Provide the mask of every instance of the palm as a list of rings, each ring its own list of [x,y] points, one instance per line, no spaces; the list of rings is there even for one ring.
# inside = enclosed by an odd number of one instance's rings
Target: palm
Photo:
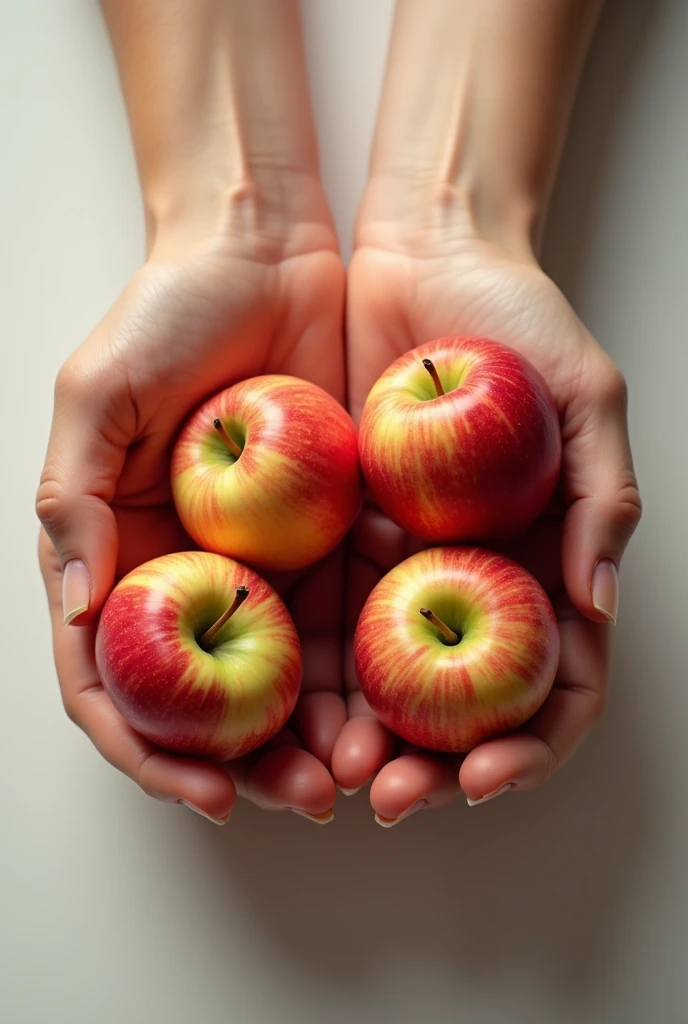
[[[576,373],[584,372],[582,342],[589,337],[558,288],[532,263],[518,263],[487,243],[441,258],[416,260],[401,254],[372,249],[359,250],[351,271],[351,322],[356,325],[349,338],[352,407],[359,412],[372,382],[392,360],[410,348],[439,336],[459,333],[496,337],[518,349],[540,369],[562,411],[572,396],[571,362],[575,362]]]
[[[534,264],[518,263],[489,245],[471,247],[436,259],[415,259],[400,253],[365,248],[356,253],[350,273],[348,358],[352,412],[358,417],[375,378],[400,354],[433,338],[456,334],[494,337],[518,349],[541,370],[557,402],[565,439],[562,498],[571,498],[576,492],[576,468],[584,434],[573,428],[580,390],[599,365],[601,353],[554,284]],[[577,715],[577,694],[588,686],[585,663],[595,658],[607,668],[606,629],[579,617],[563,592],[560,552],[565,501],[561,501],[510,550],[538,577],[554,600],[560,619],[563,649],[558,680],[548,702],[528,727],[535,738],[552,727],[566,730]],[[352,759],[345,733],[335,755],[335,775],[341,774],[347,787],[356,785],[379,770],[372,792],[373,803],[382,817],[395,817],[419,799],[440,804],[457,792],[455,761],[403,750],[402,757],[385,765],[395,748],[378,725],[358,724],[367,737],[367,752]],[[381,575],[419,546],[371,507],[365,510],[356,530],[349,575],[349,620],[352,627],[364,599]],[[506,761],[515,774],[522,752],[509,739],[483,745],[466,758],[460,771],[463,785],[479,774],[481,790],[488,793],[492,778],[498,779]],[[366,715],[366,708],[354,677],[347,678],[351,716]],[[346,726],[352,739],[358,726],[355,721]]]
[[[169,479],[169,452],[177,431],[189,412],[204,398],[236,380],[274,371],[311,379],[340,399],[344,392],[341,316],[344,271],[332,251],[307,252],[282,263],[240,258],[226,253],[222,242],[172,265],[149,263],[135,277],[111,311],[78,354],[80,373],[99,366],[104,384],[103,395],[113,408],[103,410],[119,431],[136,427],[110,501],[116,519],[118,538],[117,576],[153,557],[193,545],[180,526],[172,503]],[[266,806],[313,803],[318,811],[332,805],[335,791],[325,765],[345,715],[341,697],[341,557],[336,553],[306,574],[273,580],[292,610],[303,641],[304,669],[303,696],[295,717],[299,729],[285,730],[266,759],[257,755],[229,767],[238,789]],[[115,713],[104,691],[88,680],[89,702],[101,702],[111,730],[118,730],[128,743],[146,747]],[[44,543],[47,576],[60,576],[53,550]],[[59,662],[60,644],[68,645],[73,638],[55,638]],[[304,745],[322,762],[303,750]]]

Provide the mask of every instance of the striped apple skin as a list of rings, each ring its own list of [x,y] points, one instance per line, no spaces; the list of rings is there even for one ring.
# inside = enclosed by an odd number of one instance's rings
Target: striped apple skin
[[[542,513],[553,495],[561,465],[561,440],[556,409],[543,378],[533,366],[512,349],[485,338],[445,338],[425,344],[397,359],[376,382],[367,400],[360,425],[359,441],[362,470],[378,505],[398,525],[418,537],[431,542],[468,542],[515,535],[525,529]],[[431,358],[447,393],[439,397],[422,359]]]
[[[284,570],[304,567],[324,557],[341,541],[355,519],[361,505],[361,481],[355,428],[349,414],[337,401],[316,385],[287,376],[267,375],[240,382],[212,398],[197,410],[180,434],[172,459],[172,488],[177,511],[187,532],[202,548],[231,556],[260,569]],[[235,460],[212,424],[217,416],[233,436],[245,442],[241,456]]]
[[[168,750],[222,761],[238,757],[264,744],[280,730],[293,711],[301,683],[301,656],[298,636],[288,611],[274,589],[253,571],[223,556],[204,552],[186,552],[159,557],[130,572],[114,589],[103,608],[96,639],[96,662],[102,682],[117,709],[138,732]],[[212,653],[204,651],[196,641],[231,604],[238,586],[249,586],[249,596],[222,629]]]
[[[526,570],[503,556],[481,548],[432,548],[412,556],[391,570],[373,590],[359,618],[354,641],[355,665],[361,688],[375,714],[395,734],[420,747],[443,752],[467,752],[487,738],[507,733],[523,725],[540,707],[551,689],[559,661],[559,634],[555,615],[545,592]],[[439,638],[439,631],[420,615],[420,607],[429,608],[462,638],[456,646],[446,646]]]

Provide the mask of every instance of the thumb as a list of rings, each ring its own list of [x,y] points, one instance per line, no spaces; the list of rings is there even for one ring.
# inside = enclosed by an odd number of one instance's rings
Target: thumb
[[[593,621],[616,623],[619,599],[618,567],[625,548],[640,519],[642,507],[632,461],[627,424],[627,389],[622,375],[614,367],[601,375],[596,386],[594,400],[580,414],[581,425],[564,447],[563,466],[568,500],[572,502],[565,517],[563,539],[563,577],[570,599],[580,613]]]
[[[53,420],[46,458],[36,499],[36,511],[57,553],[62,571],[63,611],[65,623],[84,623],[99,611],[114,582],[117,556],[117,526],[110,505],[129,445],[133,439],[135,418],[127,388],[118,386],[117,374],[108,374],[104,384],[102,372],[95,375],[79,371],[74,364],[66,364],[57,379]]]

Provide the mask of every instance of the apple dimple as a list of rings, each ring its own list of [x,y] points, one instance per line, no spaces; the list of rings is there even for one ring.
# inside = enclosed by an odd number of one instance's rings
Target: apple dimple
[[[438,630],[426,620],[415,620],[412,614],[413,607],[427,608],[466,643],[474,635],[480,622],[486,622],[487,612],[473,590],[459,574],[438,579],[432,577],[419,581],[420,585],[417,591],[410,596],[408,602],[409,621],[416,623],[420,622],[421,628],[436,638]]]
[[[349,414],[335,398],[313,384],[283,375],[266,375],[239,382],[210,399],[192,414],[177,440],[171,462],[172,494],[182,525],[200,548],[232,556],[255,568],[291,570],[313,564],[335,548],[351,526],[361,505],[362,492],[356,430]],[[212,423],[219,418],[230,439],[229,446]],[[238,456],[230,449],[240,441],[244,444]]]
[[[196,604],[184,606],[179,612],[179,623],[180,629],[186,636],[188,641],[202,650],[205,654],[212,654],[211,650],[204,649],[200,642],[201,638],[210,627],[217,621],[228,606],[231,596],[217,591],[209,591],[206,595],[198,596]],[[232,623],[227,623],[222,635],[225,642],[230,640],[232,631],[237,629],[237,620]]]
[[[557,411],[546,384],[538,371],[513,349],[492,340],[477,338],[442,338],[403,355],[384,372],[372,388],[362,414],[359,435],[360,462],[371,493],[379,508],[404,530],[426,541],[445,543],[503,539],[523,531],[544,511],[554,492],[560,469],[561,441]]]
[[[423,381],[424,386],[421,401],[436,401],[460,390],[465,383],[466,379],[470,372],[470,367],[465,359],[457,359],[454,354],[440,352],[435,359],[425,358],[420,360],[428,375],[429,383]]]
[[[225,465],[233,466],[240,460],[245,450],[248,439],[248,429],[242,421],[232,417],[216,417],[212,424],[213,428],[204,439],[204,446],[207,446],[208,454],[212,460]]]
[[[432,360],[419,358],[417,364],[415,360],[397,380],[396,386],[401,394],[405,393],[412,404],[419,403],[445,402],[448,396],[456,397],[456,392],[464,387],[471,372],[472,367],[467,360],[452,358],[443,359],[441,353]]]
[[[460,627],[455,627],[449,619],[443,619],[430,609],[422,606],[419,612],[432,628],[431,636],[433,640],[438,641],[443,645],[449,647],[457,647],[463,639],[464,635]]]
[[[228,635],[236,618],[236,613],[249,596],[251,590],[245,585],[238,586],[230,603],[226,606],[224,611],[200,636],[196,635],[197,644],[205,651],[212,654],[217,649],[228,642],[232,638]]]
[[[293,711],[302,678],[299,637],[286,607],[271,586],[245,566],[216,554],[194,551],[163,556],[133,570],[117,585],[103,608],[96,638],[96,664],[105,688],[116,707],[134,729],[162,747],[180,753],[222,761],[238,757],[264,744],[279,731]],[[224,618],[212,643],[203,644],[204,634]],[[226,618],[232,604],[237,604],[232,615]]]
[[[354,639],[354,661],[361,688],[371,709],[390,730],[409,742],[428,749],[449,752],[466,752],[489,737],[506,733],[522,725],[541,706],[552,685],[558,663],[559,637],[555,616],[546,593],[527,571],[500,554],[481,548],[428,548],[403,561],[388,573],[372,591],[359,618]]]

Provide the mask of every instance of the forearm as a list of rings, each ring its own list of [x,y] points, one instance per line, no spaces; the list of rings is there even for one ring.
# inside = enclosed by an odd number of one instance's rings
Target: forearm
[[[129,117],[146,210],[149,234],[190,224],[200,231],[215,230],[238,209],[264,218],[301,215],[298,207],[310,189],[294,183],[318,181],[318,160],[301,39],[298,0],[132,0],[101,0],[113,45]]]
[[[371,160],[372,204],[384,220],[385,195],[388,206],[414,203],[429,220],[440,216],[444,225],[454,216],[463,221],[456,228],[476,228],[494,241],[509,243],[522,236],[537,244],[581,69],[604,0],[398,0],[386,76]]]

